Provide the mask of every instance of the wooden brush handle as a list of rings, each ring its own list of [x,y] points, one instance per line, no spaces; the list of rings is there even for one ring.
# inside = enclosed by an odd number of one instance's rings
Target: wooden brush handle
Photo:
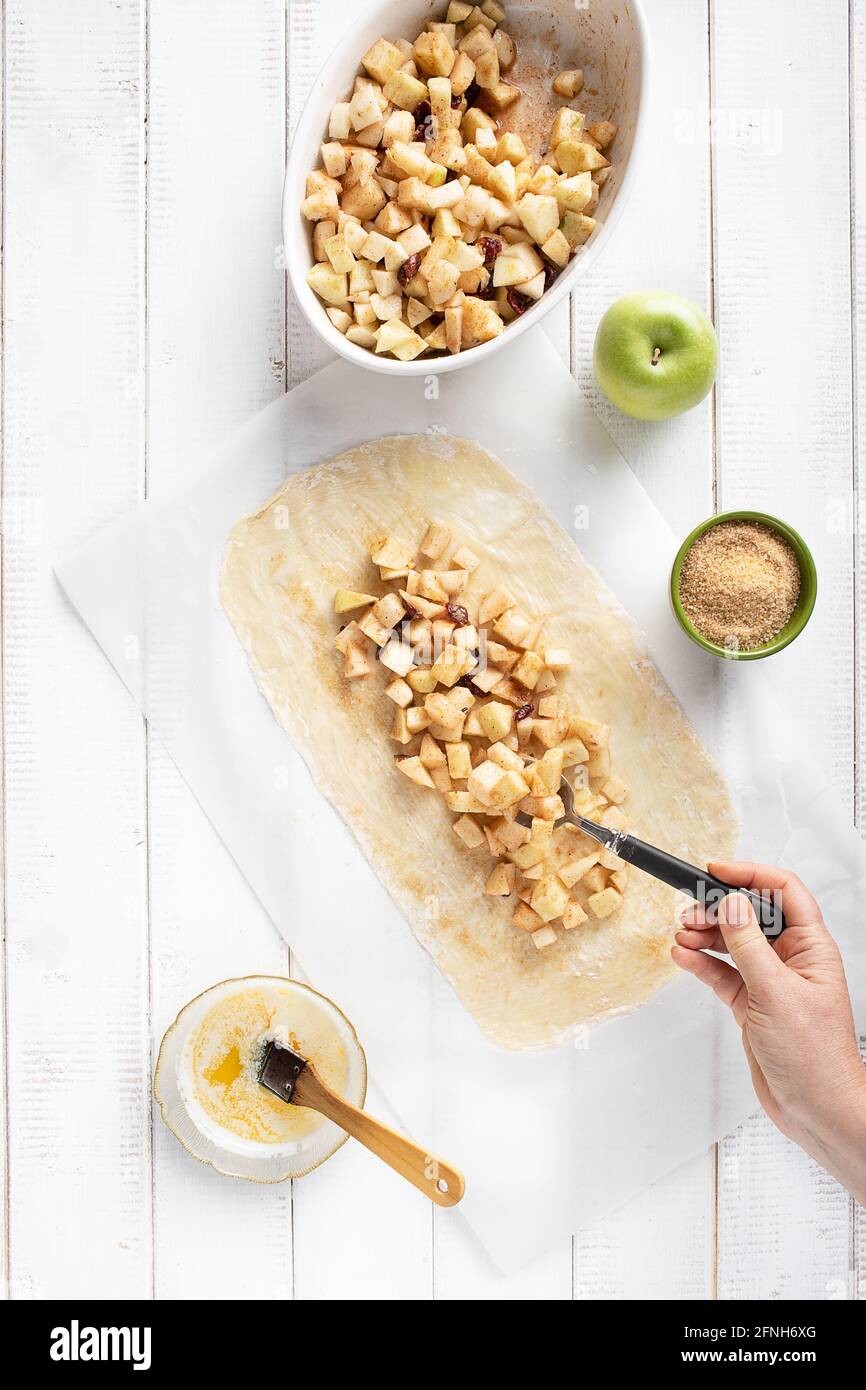
[[[293,1097],[295,1103],[314,1109],[345,1130],[438,1205],[448,1207],[456,1205],[464,1195],[465,1183],[460,1172],[409,1139],[350,1103],[326,1086],[309,1062],[295,1082]]]

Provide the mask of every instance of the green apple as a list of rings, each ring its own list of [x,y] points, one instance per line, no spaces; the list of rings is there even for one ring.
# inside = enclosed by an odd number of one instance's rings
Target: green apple
[[[594,350],[594,374],[603,393],[621,412],[641,420],[662,420],[681,414],[698,404],[709,392],[716,376],[718,352],[715,329],[704,311],[691,301],[673,292],[653,291],[624,296],[605,312],[597,331]]]

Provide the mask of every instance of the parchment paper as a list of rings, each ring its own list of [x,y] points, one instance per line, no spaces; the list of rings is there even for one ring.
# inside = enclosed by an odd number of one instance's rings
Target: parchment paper
[[[643,629],[656,662],[732,785],[741,819],[743,855],[793,866],[816,892],[843,948],[860,1028],[866,1023],[866,941],[858,910],[866,883],[866,853],[820,768],[802,757],[804,742],[775,702],[760,663],[724,664],[693,647],[672,620],[666,589],[676,541],[540,329],[486,364],[443,377],[406,382],[335,363],[260,413],[205,464],[197,482],[162,504],[147,504],[57,566],[60,582],[156,731],[312,983],[337,1001],[355,1024],[368,1056],[372,1080],[399,1123],[464,1169],[468,1195],[449,1219],[467,1219],[500,1269],[513,1269],[614,1208],[733,1129],[756,1108],[737,1030],[721,1006],[696,981],[680,976],[639,1011],[586,1032],[562,1048],[530,1055],[503,1051],[486,1042],[416,940],[270,714],[216,596],[226,535],[238,517],[260,506],[289,474],[381,435],[441,431],[472,436],[534,487]]]

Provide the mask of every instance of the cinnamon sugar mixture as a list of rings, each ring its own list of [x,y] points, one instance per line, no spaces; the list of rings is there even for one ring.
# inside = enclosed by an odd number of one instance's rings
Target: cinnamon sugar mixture
[[[792,547],[777,532],[762,524],[749,521],[729,521],[710,528],[691,545],[682,565],[679,583],[680,598],[687,617],[702,636],[713,643],[736,650],[751,650],[774,638],[786,624],[796,604],[800,587],[800,568]]]

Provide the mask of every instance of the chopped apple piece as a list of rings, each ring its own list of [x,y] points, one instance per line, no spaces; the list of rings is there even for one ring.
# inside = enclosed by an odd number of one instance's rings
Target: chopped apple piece
[[[451,534],[447,528],[435,522],[430,522],[419,547],[420,553],[434,560],[440,559],[450,544]]]
[[[421,743],[419,754],[422,764],[430,770],[445,766],[446,759],[445,753],[438,743],[429,733],[425,733]]]
[[[347,679],[353,680],[370,674],[373,668],[369,658],[367,643],[349,643],[343,654],[344,662],[344,673]]]
[[[554,194],[561,207],[566,210],[580,213],[588,205],[593,193],[592,176],[588,171],[560,180],[555,187]]]
[[[469,849],[477,848],[485,842],[485,836],[477,821],[467,814],[459,818],[453,825],[454,831]]]
[[[562,926],[567,931],[577,928],[588,920],[588,916],[580,903],[576,900],[571,900],[562,915]]]
[[[587,132],[596,142],[600,149],[604,150],[614,139],[618,131],[618,126],[609,121],[600,121],[589,126]]]
[[[610,802],[619,803],[626,799],[628,792],[626,785],[620,777],[612,777],[602,787],[602,793]]]
[[[452,563],[465,571],[472,573],[477,569],[480,563],[479,557],[468,547],[463,546],[454,552],[452,559]]]
[[[526,192],[516,206],[516,211],[523,225],[535,242],[543,246],[559,230],[560,214],[559,205],[554,195]]]
[[[482,733],[492,742],[496,742],[503,738],[512,727],[513,711],[509,705],[496,701],[492,701],[478,710],[478,718]]]
[[[610,776],[611,768],[610,752],[604,748],[591,751],[587,764],[588,772],[590,778],[597,781],[604,781]]]
[[[422,707],[414,706],[406,709],[406,724],[407,728],[411,734],[421,733],[427,729],[430,723],[429,715]]]
[[[394,718],[392,722],[390,737],[399,743],[405,745],[411,742],[414,736],[409,729],[406,717],[406,711],[399,706],[395,711]]]
[[[413,665],[412,645],[394,637],[384,644],[380,652],[380,660],[382,665],[393,671],[398,676],[405,677]]]
[[[542,245],[542,253],[557,266],[564,267],[568,262],[571,252],[571,245],[557,224],[556,229]],[[557,218],[560,216],[557,207]]]
[[[529,690],[534,690],[545,664],[534,651],[526,651],[514,667],[512,673],[513,678]]]
[[[602,892],[607,885],[607,874],[600,864],[595,864],[583,877],[583,885],[586,890],[593,894]]]
[[[511,645],[518,645],[529,630],[530,624],[515,608],[509,608],[498,617],[494,625],[494,632],[505,642]]]
[[[412,567],[414,559],[414,553],[392,536],[386,536],[375,541],[370,552],[370,557],[374,564],[392,570],[401,571],[405,573]]]
[[[348,288],[347,275],[335,271],[329,263],[322,263],[314,266],[307,272],[307,282],[316,294],[327,303],[339,307],[347,304]]]
[[[543,262],[532,246],[525,242],[518,242],[505,249],[498,255],[494,264],[493,282],[496,287],[506,287],[524,283],[543,270]]]
[[[485,894],[489,896],[509,896],[514,890],[516,878],[516,867],[512,864],[502,862],[496,864],[487,881],[485,888]]]
[[[381,84],[385,84],[392,73],[402,66],[405,61],[404,55],[399,48],[384,38],[379,38],[364,55],[362,59],[362,64],[371,77]]]
[[[551,874],[542,877],[532,895],[530,902],[532,909],[541,917],[544,922],[548,922],[562,915],[568,905],[569,899],[569,891],[555,874]]]
[[[554,151],[566,138],[578,138],[583,128],[585,118],[583,113],[563,106],[557,113],[552,125],[550,135],[550,148]]]
[[[581,69],[566,70],[559,73],[553,82],[553,91],[558,95],[570,100],[577,96],[583,88],[584,82],[584,75]]]
[[[439,31],[421,33],[413,46],[414,60],[420,72],[427,76],[438,77],[448,77],[452,70],[455,59],[455,52],[445,34]]]
[[[544,949],[556,943],[557,937],[555,932],[550,926],[546,925],[531,932],[531,939],[534,946],[539,950]]]
[[[563,766],[573,766],[587,762],[589,758],[589,752],[579,737],[569,737],[559,745],[563,755]]]
[[[606,168],[608,163],[604,155],[588,142],[569,138],[556,147],[556,158],[564,174],[571,176],[588,171],[590,172]]]
[[[573,733],[579,737],[590,751],[606,748],[609,744],[610,730],[609,724],[579,715],[571,721]]]
[[[463,741],[447,745],[446,750],[447,762],[450,775],[456,780],[464,780],[469,778],[472,770],[470,745]]]
[[[450,698],[449,694],[434,692],[425,696],[424,707],[432,722],[442,729],[450,731],[461,731],[465,720],[465,711],[456,705]]]
[[[388,642],[391,636],[391,627],[378,619],[371,608],[363,615],[358,624],[364,635],[381,648]],[[406,672],[400,672],[401,676]]]
[[[593,218],[582,213],[578,213],[567,211],[564,216],[561,225],[561,229],[566,237],[572,250],[585,243],[593,233],[597,224]]]
[[[341,613],[376,603],[376,596],[347,589],[338,589],[335,596],[334,609],[335,613]]]
[[[521,94],[521,89],[504,81],[500,81],[494,86],[486,89],[485,96],[491,107],[497,112],[505,110],[518,100]]]
[[[410,686],[401,678],[397,677],[385,689],[386,696],[399,706],[404,709],[413,703],[414,694]]]
[[[407,682],[416,694],[426,695],[435,691],[436,679],[432,672],[432,668],[417,667],[407,674]]]
[[[501,742],[493,742],[487,751],[488,758],[507,770],[513,770],[525,776],[523,758]]]
[[[453,791],[445,795],[446,804],[451,811],[457,814],[487,814],[487,808],[467,791]]]
[[[590,910],[597,919],[605,919],[618,909],[622,902],[622,895],[611,885],[591,895],[588,899],[587,904]]]
[[[475,80],[478,86],[483,89],[494,89],[500,84],[500,67],[498,51],[494,45],[479,54],[475,60],[476,66]]]
[[[427,96],[427,89],[425,84],[405,71],[399,69],[391,75],[383,86],[383,93],[387,100],[402,109],[413,113]]]
[[[544,927],[543,919],[525,902],[521,902],[515,909],[511,919],[514,926],[533,933]]]
[[[405,616],[405,608],[399,596],[392,592],[388,592],[375,602],[372,610],[374,615],[380,623],[389,628],[393,628]]]
[[[395,764],[401,773],[419,786],[434,788],[434,784],[430,775],[417,756],[412,757],[398,758]]]
[[[559,876],[567,887],[571,888],[585,876],[599,861],[599,851],[568,861],[557,869]]]

